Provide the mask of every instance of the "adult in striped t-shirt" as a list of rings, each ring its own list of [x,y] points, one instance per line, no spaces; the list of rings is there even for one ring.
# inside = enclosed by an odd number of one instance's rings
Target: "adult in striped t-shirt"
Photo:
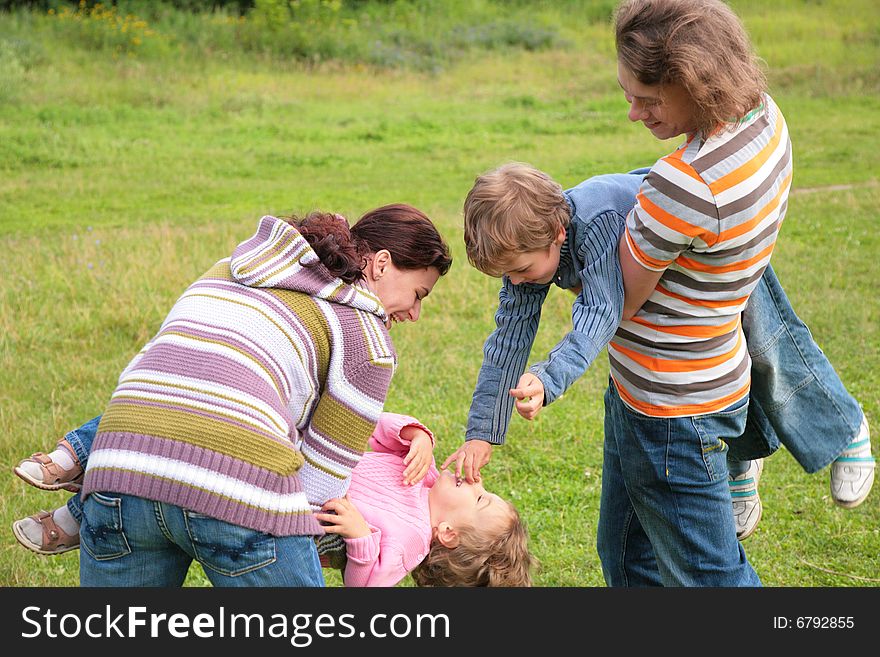
[[[719,532],[700,528],[727,521],[720,476],[727,439],[746,448],[759,436],[769,454],[782,440],[809,473],[834,460],[831,483],[833,498],[844,507],[863,502],[872,484],[874,467],[864,415],[790,306],[768,263],[785,210],[791,179],[791,151],[783,118],[769,96],[741,23],[724,3],[713,0],[633,0],[622,3],[615,14],[619,81],[630,104],[629,119],[641,122],[660,140],[687,134],[686,144],[653,166],[629,216],[620,251],[626,291],[625,319],[609,348],[613,382],[606,396],[611,440],[606,441],[607,492],[604,488],[599,543],[607,580],[618,583],[750,584],[756,578],[741,549]],[[756,488],[760,462],[731,463],[730,488],[737,514],[735,526],[740,539],[753,530],[761,511]],[[747,432],[741,433],[751,365],[738,313],[756,288],[759,312],[749,312],[748,334],[757,380],[769,383],[752,396]],[[665,430],[670,448],[691,439],[701,452],[688,478],[686,462],[672,449],[652,463],[648,444],[657,447]],[[658,474],[641,494],[631,485],[629,501],[620,502],[621,488],[641,477],[645,464]],[[671,493],[661,510],[649,494],[661,488]],[[622,521],[634,510],[640,522]]]
[[[368,213],[350,228],[341,216],[316,212],[302,218],[262,217],[254,235],[213,266],[178,299],[155,336],[125,368],[99,424],[82,485],[81,584],[95,586],[180,586],[193,559],[200,563],[214,586],[303,586],[324,584],[313,536],[324,533],[312,513],[330,499],[342,496],[380,415],[397,359],[388,330],[394,322],[418,320],[422,301],[451,265],[448,249],[431,221],[415,207],[391,204]]]
[[[745,432],[751,365],[741,323],[741,313],[769,261],[786,209],[792,174],[791,147],[784,117],[769,96],[741,22],[723,2],[712,0],[631,0],[618,7],[615,19],[619,82],[630,105],[629,120],[640,121],[660,140],[686,135],[685,143],[652,167],[628,216],[620,253],[626,298],[623,320],[608,349],[612,381],[606,393],[606,435],[598,545],[606,580],[611,585],[667,584],[676,585],[753,586],[761,584],[736,536],[727,480],[726,443]]]

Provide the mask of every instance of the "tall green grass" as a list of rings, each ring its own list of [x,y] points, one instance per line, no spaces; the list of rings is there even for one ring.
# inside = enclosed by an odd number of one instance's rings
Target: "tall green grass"
[[[325,208],[354,218],[371,207],[401,200],[425,209],[448,238],[457,262],[426,303],[421,321],[393,329],[401,361],[386,408],[418,416],[438,433],[441,460],[461,441],[484,338],[492,328],[498,283],[467,266],[461,236],[461,204],[476,175],[508,159],[532,162],[569,187],[593,174],[649,165],[671,148],[625,120],[625,104],[616,82],[607,3],[498,2],[458,3],[443,17],[427,3],[363,3],[391,30],[441,36],[455,23],[480,28],[486,16],[550,26],[558,37],[544,48],[478,46],[452,55],[438,45],[436,65],[388,65],[352,57],[316,61],[247,48],[222,21],[232,16],[128,9],[162,37],[164,45],[121,52],[88,39],[46,13],[0,13],[0,240],[7,263],[0,291],[0,454],[9,467],[102,409],[123,366],[157,328],[171,304],[190,282],[252,232],[260,215]],[[875,427],[880,426],[880,309],[875,292],[878,254],[880,95],[877,78],[879,7],[870,2],[787,2],[735,2],[770,72],[773,95],[786,115],[794,143],[795,187],[773,263],[790,297]],[[485,471],[489,487],[518,504],[530,529],[535,553],[542,563],[539,585],[592,586],[603,583],[594,544],[601,481],[603,392],[609,370],[601,357],[593,369],[531,424],[514,417],[509,438]],[[880,510],[876,493],[856,511],[839,510],[830,499],[826,472],[808,477],[784,450],[768,461],[761,489],[766,515],[745,549],[767,585],[874,586],[880,576]],[[77,584],[77,553],[47,560],[21,550],[8,530],[0,556],[0,583],[7,585]],[[64,496],[29,489],[10,474],[1,487],[4,526],[27,513],[61,504]],[[549,296],[534,355],[544,354],[569,327],[570,296],[560,291]],[[229,43],[209,33],[212,20]],[[206,583],[194,567],[189,584]]]

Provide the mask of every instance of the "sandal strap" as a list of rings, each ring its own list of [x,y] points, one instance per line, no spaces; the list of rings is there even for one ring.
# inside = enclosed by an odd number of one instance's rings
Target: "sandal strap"
[[[27,459],[37,462],[44,471],[43,482],[48,484],[65,483],[75,483],[81,481],[84,473],[78,462],[71,470],[65,469],[55,462],[46,454],[42,452],[36,452]],[[69,475],[77,469],[81,470],[74,478]]]
[[[69,546],[78,542],[57,525],[51,512],[41,511],[39,513],[31,515],[30,518],[41,525],[42,533],[42,542],[41,549],[49,551],[55,551],[60,545]]]

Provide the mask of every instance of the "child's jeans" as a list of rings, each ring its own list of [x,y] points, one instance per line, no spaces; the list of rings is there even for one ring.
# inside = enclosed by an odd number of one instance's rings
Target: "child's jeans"
[[[702,416],[669,418],[645,416],[625,407],[612,380],[605,394],[605,442],[597,546],[606,583],[610,586],[761,586],[760,581],[737,538],[727,479],[727,443],[744,432],[748,410],[747,398],[720,412]]]
[[[81,466],[85,469],[87,465],[92,444],[96,435],[101,416],[97,416],[79,427],[67,433],[64,437],[73,449],[78,460]],[[81,524],[83,515],[83,510],[81,497],[78,493],[68,499],[67,506],[74,518]]]
[[[313,536],[277,537],[183,509],[178,506],[123,494],[91,492],[85,502],[81,529],[80,586],[135,587],[156,586],[160,587],[181,586],[193,560],[199,561],[213,586],[238,587],[319,587],[325,584]]]
[[[795,313],[772,268],[768,266],[749,300],[742,319],[749,352],[752,359],[750,400],[747,427],[742,437],[730,443],[730,459],[745,460],[769,456],[783,443],[807,473],[815,473],[835,460],[857,434],[863,415],[858,402],[849,394],[829,361],[813,339],[808,328]]]

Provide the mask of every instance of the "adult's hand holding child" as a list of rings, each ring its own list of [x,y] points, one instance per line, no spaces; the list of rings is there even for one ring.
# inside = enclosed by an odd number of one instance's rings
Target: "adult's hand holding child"
[[[363,516],[347,496],[340,498],[334,498],[326,502],[322,508],[323,513],[316,513],[315,517],[323,525],[326,532],[338,534],[344,538],[358,538],[370,535],[371,531],[369,526]]]

